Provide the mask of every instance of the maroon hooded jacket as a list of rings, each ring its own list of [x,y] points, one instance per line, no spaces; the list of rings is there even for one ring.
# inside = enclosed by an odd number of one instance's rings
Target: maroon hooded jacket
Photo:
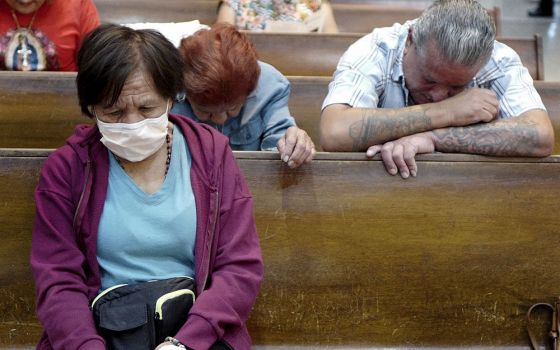
[[[107,149],[100,141],[101,136],[96,126],[78,126],[75,134],[67,140],[67,144],[54,152],[45,162],[35,194],[36,214],[33,232],[31,261],[36,287],[38,317],[44,327],[44,333],[36,349],[86,349],[90,350],[105,349],[105,342],[97,333],[88,305],[100,289],[100,274],[96,254],[97,231],[107,192],[109,163]],[[197,286],[197,299],[189,313],[188,320],[175,337],[191,349],[207,349],[219,338],[235,349],[250,349],[251,343],[245,323],[256,298],[263,273],[262,257],[253,216],[251,195],[225,137],[211,128],[170,114],[170,121],[182,130],[192,156],[191,179],[196,205],[197,220],[195,250],[195,278]]]

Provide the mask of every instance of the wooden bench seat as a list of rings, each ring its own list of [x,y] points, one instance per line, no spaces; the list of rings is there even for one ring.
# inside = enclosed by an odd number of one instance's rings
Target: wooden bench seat
[[[332,76],[341,57],[351,44],[365,35],[363,34],[348,33],[330,34],[304,33],[275,33],[247,32],[258,52],[260,59],[273,65],[285,75],[292,76]],[[497,39],[512,48],[518,53],[523,63],[527,68],[533,79],[544,80],[543,48],[542,37],[537,34],[530,38],[510,38],[502,37]]]
[[[332,6],[334,16],[340,32],[357,33],[369,33],[375,28],[387,27],[391,26],[395,23],[403,23],[408,20],[418,18],[422,12],[429,5],[418,5],[414,3],[398,4],[391,5],[383,4],[339,4],[333,3]],[[496,26],[496,34],[501,36],[501,12],[499,7],[495,6],[496,7],[488,8],[488,12],[493,19]]]
[[[110,22],[119,24],[145,22],[183,22],[195,20],[199,20],[202,24],[212,25],[216,20],[218,7],[218,1],[212,0],[165,0],[160,2],[151,0],[93,0],[98,10],[100,18],[102,22]]]
[[[124,23],[147,22],[179,22],[197,20],[204,24],[211,25],[217,20],[218,0],[166,0],[163,4],[148,0],[94,0],[102,22]],[[333,13],[340,32],[363,33],[369,33],[375,28],[390,26],[394,23],[401,23],[418,17],[427,5],[414,5],[358,4],[332,4]],[[497,34],[501,34],[501,22],[500,11],[498,7],[493,7],[488,9],[496,24]]]
[[[560,257],[557,244],[560,231],[560,218],[555,211],[560,197],[560,156],[541,159],[502,159],[463,155],[426,155],[418,158],[419,176],[405,181],[387,174],[380,160],[366,161],[361,153],[319,153],[313,163],[296,170],[287,169],[271,152],[236,152],[236,156],[254,197],[255,216],[265,262],[265,279],[248,326],[256,346],[263,349],[306,348],[437,349],[527,349],[524,314],[531,304],[538,301],[552,302],[558,294]],[[48,152],[35,150],[0,150],[0,234],[2,238],[0,249],[0,347],[30,346],[36,342],[41,331],[34,314],[33,283],[28,265],[31,231],[34,214],[33,193],[40,168]]]
[[[66,139],[73,131],[76,124],[91,122],[91,120],[80,115],[75,88],[75,73],[30,72],[0,72],[0,147],[21,148],[56,148],[64,144]],[[289,104],[291,113],[296,119],[299,126],[306,130],[318,147],[319,144],[319,125],[321,105],[327,93],[331,77],[289,77],[292,87]],[[551,118],[557,136],[554,153],[560,155],[560,82],[535,81],[535,85],[542,98]]]

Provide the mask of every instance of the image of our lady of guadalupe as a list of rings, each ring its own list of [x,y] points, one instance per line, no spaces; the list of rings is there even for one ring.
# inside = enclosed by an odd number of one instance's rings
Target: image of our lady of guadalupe
[[[0,70],[29,71],[57,70],[56,47],[41,31],[24,29],[9,30],[0,41],[0,50],[5,56],[0,60]],[[2,63],[5,67],[1,67]]]

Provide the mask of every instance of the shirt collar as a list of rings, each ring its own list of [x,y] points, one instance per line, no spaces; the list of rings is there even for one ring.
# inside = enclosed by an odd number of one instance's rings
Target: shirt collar
[[[391,73],[391,78],[393,82],[398,84],[402,86],[405,102],[405,106],[408,106],[409,98],[409,93],[406,87],[405,83],[405,79],[403,67],[403,61],[404,51],[408,35],[408,28],[416,21],[407,21],[403,27],[403,31],[400,35],[398,48],[396,52],[396,57],[394,61],[394,66]]]
[[[391,77],[392,81],[397,83],[400,82],[404,82],[403,59],[404,51],[407,41],[409,28],[417,21],[415,20],[411,20],[404,23],[401,28],[401,31],[399,35],[398,46],[395,55],[394,66],[392,70]]]

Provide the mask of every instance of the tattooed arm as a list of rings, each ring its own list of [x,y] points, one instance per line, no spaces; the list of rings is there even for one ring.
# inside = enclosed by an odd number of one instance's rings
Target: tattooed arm
[[[542,110],[531,110],[518,117],[499,120],[494,122],[464,127],[456,127],[433,130],[432,135],[436,151],[454,153],[467,153],[500,156],[515,156],[544,157],[550,155],[554,146],[554,133],[547,113]]]
[[[551,154],[554,144],[554,133],[547,113],[543,110],[533,109],[517,117],[464,127],[450,127],[403,137],[397,140],[370,147],[367,152],[368,158],[380,153],[387,171],[392,175],[400,173],[403,178],[416,175],[418,171],[414,155],[421,153],[429,153],[434,151],[477,154],[499,156],[515,156],[544,157]]]
[[[424,106],[418,106],[396,109],[353,108],[347,105],[335,104],[325,108],[322,114],[320,123],[321,145],[325,151],[365,151],[369,146],[395,139],[408,135],[434,129],[432,119],[427,114]]]
[[[452,97],[442,101],[402,108],[353,108],[347,105],[335,104],[327,106],[322,112],[320,125],[321,145],[325,151],[364,151],[369,147],[406,136],[452,126],[461,126],[490,121],[495,117],[498,111],[498,103],[495,93],[486,89],[473,88],[462,92]]]

